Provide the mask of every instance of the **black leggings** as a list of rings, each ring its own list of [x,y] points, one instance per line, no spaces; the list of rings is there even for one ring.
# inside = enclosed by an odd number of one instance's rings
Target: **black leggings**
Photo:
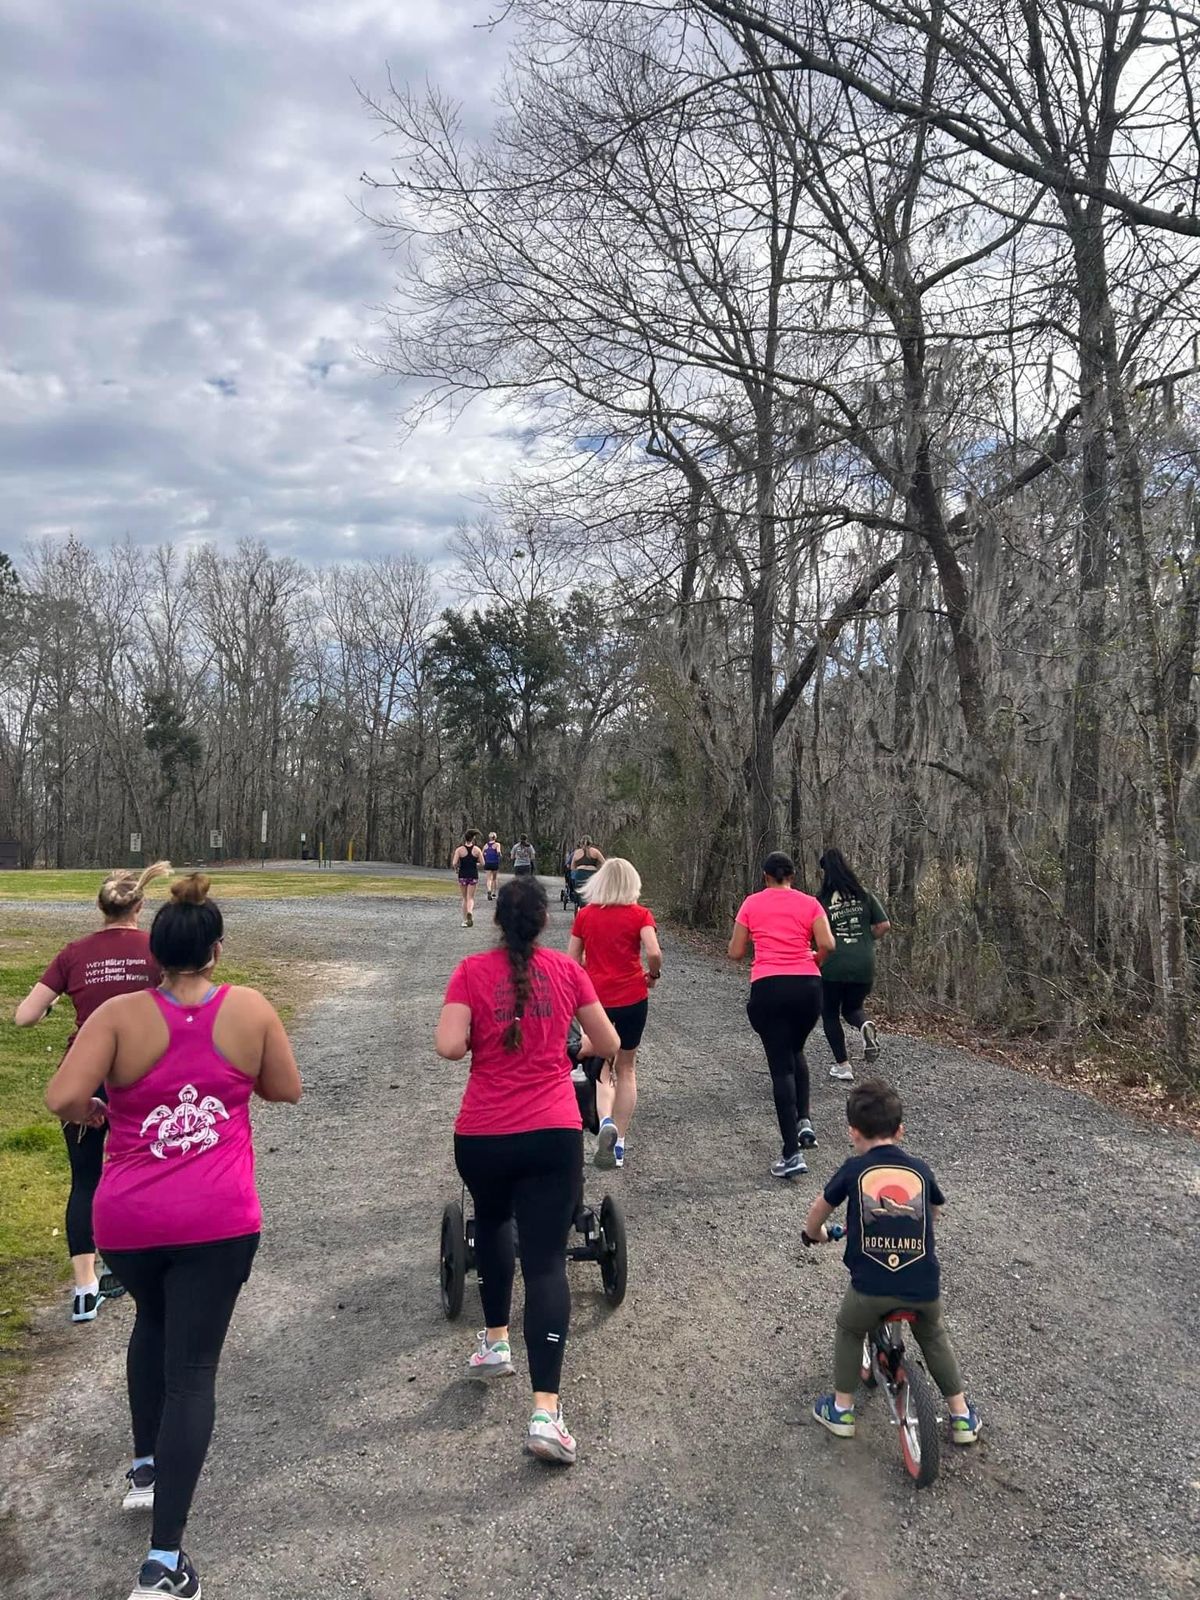
[[[853,1028],[860,1029],[866,1020],[864,1002],[872,987],[871,983],[822,979],[822,1022],[825,1035],[837,1064],[845,1063],[848,1058],[842,1019]]]
[[[95,1128],[67,1123],[63,1127],[70,1165],[71,1183],[66,1210],[66,1234],[69,1253],[72,1257],[94,1253],[96,1249],[92,1226],[93,1201],[100,1179],[108,1124]]]
[[[821,1011],[821,978],[802,975],[783,975],[758,979],[752,983],[746,1011],[751,1025],[761,1039],[769,1068],[785,1158],[799,1151],[798,1121],[809,1116],[810,1079],[803,1049]]]
[[[508,1325],[515,1265],[512,1221],[515,1215],[525,1294],[523,1327],[531,1384],[535,1391],[558,1393],[570,1317],[570,1295],[566,1266],[567,1240],[582,1190],[582,1134],[579,1129],[554,1128],[507,1135],[455,1135],[454,1143],[456,1167],[470,1192],[475,1209],[475,1248],[485,1320],[488,1328]]]
[[[221,1351],[240,1290],[248,1278],[260,1235],[255,1234],[206,1244],[105,1252],[106,1262],[136,1302],[136,1317],[127,1352],[127,1374],[135,1457],[154,1456],[156,1472],[151,1548],[178,1550],[214,1425],[216,1375]]]

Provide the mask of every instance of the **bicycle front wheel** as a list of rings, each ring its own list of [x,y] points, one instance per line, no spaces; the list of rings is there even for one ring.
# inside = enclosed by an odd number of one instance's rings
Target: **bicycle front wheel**
[[[933,1387],[923,1370],[914,1363],[905,1367],[904,1378],[893,1400],[906,1469],[918,1488],[929,1486],[937,1477],[940,1467],[940,1441],[937,1402]]]

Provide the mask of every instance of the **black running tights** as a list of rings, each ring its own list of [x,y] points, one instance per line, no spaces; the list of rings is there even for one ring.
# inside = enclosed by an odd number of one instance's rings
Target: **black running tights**
[[[866,1020],[864,1002],[872,987],[870,983],[830,980],[822,980],[822,1018],[823,1030],[837,1064],[847,1062],[847,1049],[842,1019],[855,1029],[860,1029]]]
[[[135,1301],[136,1316],[127,1351],[127,1375],[135,1457],[154,1456],[156,1475],[151,1548],[179,1549],[194,1493],[205,1459],[214,1423],[216,1375],[221,1351],[240,1290],[249,1276],[259,1237],[255,1234],[206,1244],[104,1252],[106,1262]]]
[[[752,983],[746,1012],[752,1027],[760,1037],[768,1063],[785,1159],[799,1151],[798,1120],[809,1117],[810,1077],[803,1049],[821,1011],[821,979],[815,976],[783,975],[758,979]]]
[[[92,1228],[93,1201],[101,1176],[108,1124],[95,1128],[67,1123],[63,1127],[70,1165],[71,1183],[66,1210],[66,1232],[68,1249],[70,1256],[93,1254],[96,1248]]]
[[[505,1326],[509,1323],[515,1262],[512,1222],[515,1217],[525,1294],[523,1329],[532,1390],[558,1393],[570,1316],[570,1296],[566,1266],[567,1241],[582,1187],[582,1134],[579,1129],[553,1128],[506,1135],[455,1135],[455,1163],[474,1203],[476,1256],[486,1326]]]

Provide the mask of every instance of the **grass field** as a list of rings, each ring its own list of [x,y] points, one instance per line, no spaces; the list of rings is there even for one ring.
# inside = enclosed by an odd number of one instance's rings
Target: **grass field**
[[[60,1124],[44,1107],[43,1091],[61,1056],[74,1016],[69,1002],[60,1002],[48,1018],[31,1029],[18,1029],[11,1019],[16,1006],[36,981],[66,937],[41,929],[7,925],[0,933],[0,1409],[3,1405],[4,1381],[18,1366],[31,1306],[70,1280],[62,1219],[70,1176]],[[282,970],[263,964],[221,964],[221,978],[228,982],[253,984],[269,995],[286,1018],[288,994],[281,986]],[[80,874],[94,892],[97,874]],[[39,894],[38,898],[73,898],[65,889],[61,896]],[[74,874],[46,875],[73,879]]]
[[[297,871],[233,868],[213,870],[213,898],[219,901],[235,899],[273,899],[341,895],[415,897],[426,898],[455,896],[458,891],[452,880],[381,876],[330,871]],[[78,871],[33,870],[0,872],[0,900],[36,901],[44,904],[94,900],[104,873],[97,869]],[[147,899],[150,903],[166,897],[167,890],[162,879],[148,888]]]

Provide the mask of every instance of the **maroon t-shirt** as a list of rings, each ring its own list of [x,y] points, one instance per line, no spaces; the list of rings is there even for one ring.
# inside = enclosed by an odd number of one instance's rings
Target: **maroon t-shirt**
[[[49,965],[40,981],[58,994],[68,994],[75,1008],[76,1025],[67,1044],[73,1040],[90,1015],[109,998],[159,984],[162,974],[150,951],[148,934],[137,928],[122,927],[101,929],[64,947]]]

